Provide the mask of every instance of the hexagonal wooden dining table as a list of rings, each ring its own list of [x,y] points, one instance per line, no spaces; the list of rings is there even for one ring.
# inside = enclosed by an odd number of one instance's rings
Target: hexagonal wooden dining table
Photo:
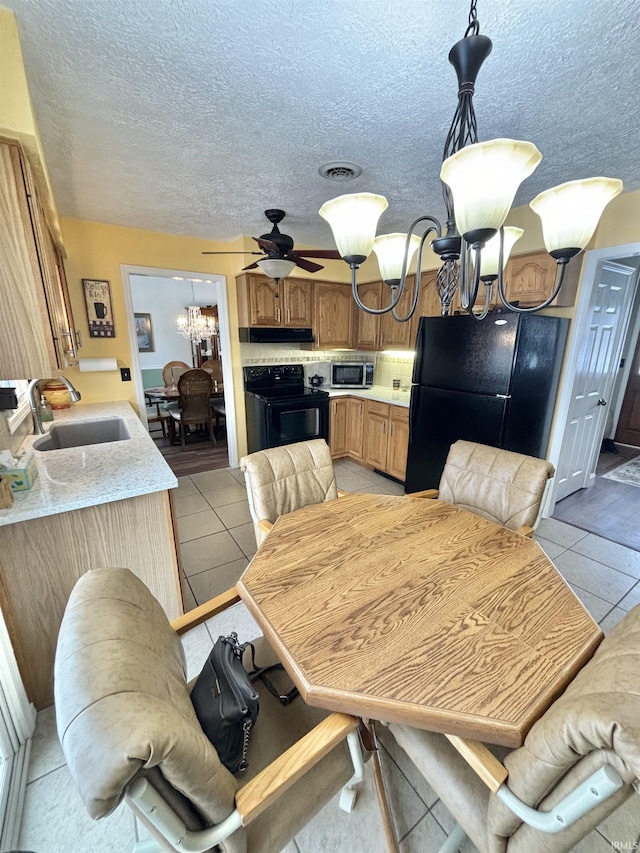
[[[603,634],[536,542],[444,501],[370,494],[351,494],[280,517],[237,584],[238,591],[308,704],[376,720],[392,721],[494,744],[518,747],[533,724],[592,655]]]

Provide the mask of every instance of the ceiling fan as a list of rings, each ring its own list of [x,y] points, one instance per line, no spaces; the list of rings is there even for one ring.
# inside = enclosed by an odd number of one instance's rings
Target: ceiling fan
[[[263,212],[273,226],[271,232],[254,239],[263,252],[224,252],[206,251],[201,254],[250,254],[259,255],[265,253],[262,258],[243,268],[243,270],[249,270],[260,267],[267,276],[276,279],[285,278],[295,266],[313,274],[324,267],[307,259],[311,258],[332,259],[338,260],[342,257],[337,250],[308,250],[294,251],[294,240],[288,235],[281,233],[278,226],[285,216],[285,211],[280,209],[268,209]]]

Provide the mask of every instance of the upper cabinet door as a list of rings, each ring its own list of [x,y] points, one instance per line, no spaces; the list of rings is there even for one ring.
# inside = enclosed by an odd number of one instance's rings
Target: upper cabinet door
[[[283,316],[279,288],[279,284],[273,279],[264,276],[250,275],[247,278],[250,317],[249,322],[250,326],[263,326],[272,327],[281,325]]]
[[[379,315],[366,313],[353,302],[354,322],[354,348],[365,350],[379,350],[379,337],[380,319]],[[363,304],[370,308],[377,309],[381,307],[382,290],[383,286],[381,280],[362,284],[358,286],[358,295]]]
[[[536,252],[512,257],[508,262],[505,273],[507,299],[512,302],[518,301],[522,306],[530,306],[539,304],[551,294],[556,281],[557,265],[555,260],[547,252]]]
[[[53,250],[37,243],[47,226],[33,218],[40,216],[39,207],[30,208],[30,197],[35,198],[33,189],[28,190],[28,166],[18,143],[5,139],[0,144],[0,268],[2,272],[2,299],[0,303],[0,379],[24,379],[56,376],[68,363],[67,351],[70,347],[70,333],[68,312],[58,285],[59,280],[49,261]],[[46,230],[47,240],[52,239]]]
[[[404,322],[398,322],[393,316],[392,312],[388,312],[380,316],[379,350],[389,349],[408,350],[414,346],[415,338],[411,336],[412,320]],[[396,313],[401,317],[406,316],[411,307],[414,294],[415,280],[415,275],[408,275],[403,294],[396,308]],[[390,288],[383,284],[381,302],[381,307],[389,303],[391,294]]]
[[[353,348],[353,315],[351,289],[349,285],[336,283],[313,281],[314,295],[314,329],[317,348]]]
[[[285,326],[297,328],[310,328],[313,324],[313,299],[312,295],[313,287],[312,281],[304,279],[292,279],[286,278],[282,281],[284,298],[284,310],[283,321]]]

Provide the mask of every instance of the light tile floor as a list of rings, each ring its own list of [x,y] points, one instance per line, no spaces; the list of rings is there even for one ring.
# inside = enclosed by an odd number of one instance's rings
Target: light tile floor
[[[54,709],[39,712],[34,739],[19,848],[42,853],[129,853],[135,841],[147,836],[126,806],[120,806],[113,815],[96,823],[89,818],[71,779],[55,733]],[[255,551],[255,541],[241,472],[237,469],[220,469],[180,479],[176,500],[179,534],[188,587],[189,606],[195,606],[235,583]],[[631,608],[640,601],[640,553],[553,519],[542,520],[535,537],[606,633]],[[382,758],[401,853],[431,853],[438,850],[452,826],[452,819],[410,761],[382,730]],[[368,773],[351,816],[343,813],[333,801],[288,846],[285,853],[384,853],[386,849],[373,784]],[[235,629],[241,638],[255,637],[260,630],[241,603],[184,636],[190,678],[199,672],[215,638]],[[635,796],[576,847],[577,853],[609,853],[613,849],[640,849],[640,810]],[[336,464],[338,487],[346,491],[404,494],[401,486],[346,459]],[[462,853],[476,850],[466,841]]]

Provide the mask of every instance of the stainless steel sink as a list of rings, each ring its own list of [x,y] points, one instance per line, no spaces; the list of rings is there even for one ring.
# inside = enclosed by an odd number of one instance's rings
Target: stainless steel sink
[[[129,439],[130,435],[123,419],[117,417],[107,418],[52,426],[47,434],[34,442],[33,449],[40,451],[45,451],[121,441]]]

